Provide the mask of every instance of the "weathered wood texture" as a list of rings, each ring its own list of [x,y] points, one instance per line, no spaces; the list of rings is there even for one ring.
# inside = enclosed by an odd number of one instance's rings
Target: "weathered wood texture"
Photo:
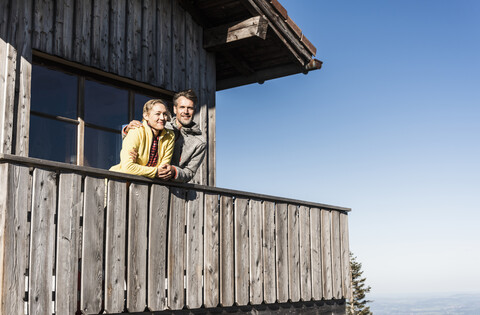
[[[56,270],[56,282],[55,311],[59,314],[74,314],[77,308],[78,272],[78,268],[80,237],[80,220],[82,208],[81,187],[81,176],[77,174],[60,174],[58,197],[57,230]]]
[[[28,156],[30,116],[32,57],[33,50],[76,63],[84,69],[101,70],[114,75],[175,92],[189,88],[194,89],[199,96],[196,117],[208,143],[207,155],[201,165],[193,183],[215,186],[215,55],[203,49],[203,30],[181,6],[177,0],[127,0],[105,1],[77,0],[16,0],[12,1],[2,1],[0,19],[0,153]]]
[[[255,305],[282,303],[301,303],[324,300],[343,300],[351,296],[351,287],[348,248],[348,225],[346,212],[321,209],[300,204],[276,202],[238,195],[220,195],[207,186],[183,185],[179,187],[139,180],[103,177],[75,172],[51,171],[41,168],[14,165],[0,161],[0,176],[6,180],[0,183],[0,295],[2,314],[23,314],[25,305],[31,314],[74,314],[79,307],[84,314],[135,312],[211,308],[236,306],[249,308]],[[28,233],[28,211],[31,198],[31,233]],[[23,301],[27,289],[28,302]],[[26,289],[25,276],[29,281]]]
[[[30,177],[26,166],[16,166],[9,164],[0,164],[0,201],[0,310],[0,314],[10,314],[17,315],[24,314],[24,307],[23,298],[25,290],[25,273],[28,263],[26,260],[26,253],[28,248],[27,237],[28,190],[24,188],[29,186]]]
[[[108,312],[121,312],[124,308],[124,288],[117,283],[125,283],[125,275],[126,255],[125,251],[126,237],[126,224],[127,220],[126,213],[127,208],[126,203],[126,183],[118,181],[108,181],[107,204],[106,213],[107,217],[106,222],[106,240],[105,263],[105,310]]]

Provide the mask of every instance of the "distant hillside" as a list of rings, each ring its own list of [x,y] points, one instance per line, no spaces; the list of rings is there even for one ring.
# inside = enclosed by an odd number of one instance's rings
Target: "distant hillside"
[[[412,315],[416,314],[427,315],[480,315],[480,293],[474,293],[470,294],[444,294],[424,296],[395,298],[387,297],[369,297],[373,302],[369,304],[374,315]]]

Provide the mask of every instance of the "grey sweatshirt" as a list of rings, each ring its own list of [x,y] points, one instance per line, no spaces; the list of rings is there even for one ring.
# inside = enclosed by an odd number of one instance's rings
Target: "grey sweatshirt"
[[[173,179],[174,181],[183,182],[189,182],[193,178],[204,158],[205,154],[206,142],[201,130],[197,124],[193,122],[190,127],[184,127],[179,128],[175,116],[171,123],[167,123],[166,128],[172,129],[175,133],[175,145],[171,163],[176,169],[176,175]]]

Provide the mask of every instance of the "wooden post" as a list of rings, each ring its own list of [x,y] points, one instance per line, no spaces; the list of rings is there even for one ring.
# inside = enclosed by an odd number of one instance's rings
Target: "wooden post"
[[[166,275],[165,271],[166,263],[167,239],[167,228],[169,197],[169,191],[168,187],[157,185],[152,185],[151,188],[150,198],[149,241],[148,272],[148,288],[147,305],[151,311],[158,310],[163,310],[167,307],[166,298],[166,290],[165,283]]]
[[[81,175],[71,173],[69,174],[60,174],[57,222],[58,230],[57,229],[56,270],[56,285],[55,308],[56,314],[73,314],[77,311],[78,272],[79,249],[80,243],[80,218],[82,211],[81,186]]]
[[[31,223],[30,260],[29,267],[30,272],[29,281],[29,314],[35,315],[50,314],[53,312],[52,303],[52,296],[53,286],[52,279],[54,263],[55,228],[54,219],[56,204],[56,173],[35,168],[33,178],[32,214]]]
[[[0,314],[24,315],[24,313],[25,271],[27,267],[26,255],[28,243],[26,238],[27,236],[27,228],[28,196],[29,192],[27,188],[31,179],[29,175],[28,167],[22,166],[15,166],[10,164],[2,163],[0,166],[0,195]]]
[[[204,247],[205,251],[204,274],[204,304],[206,308],[216,307],[219,303],[219,291],[220,287],[219,283],[220,265],[219,267],[220,248],[219,250],[220,242],[220,234],[219,223],[220,219],[219,198],[217,194],[206,193],[205,196],[205,243]]]
[[[126,256],[125,250],[126,238],[126,223],[127,219],[126,214],[126,200],[127,184],[124,182],[110,180],[108,183],[106,216],[107,214],[106,227],[105,266],[105,311],[112,313],[119,313],[123,311],[124,307],[124,291]]]
[[[187,228],[186,259],[186,306],[190,309],[200,308],[202,305],[203,290],[202,289],[203,262],[204,243],[202,229],[203,225],[204,205],[204,196],[203,192],[193,190],[189,190],[187,194],[187,209],[186,224]]]

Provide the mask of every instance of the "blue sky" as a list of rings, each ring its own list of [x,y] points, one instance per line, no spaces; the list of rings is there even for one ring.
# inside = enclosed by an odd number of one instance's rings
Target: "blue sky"
[[[405,0],[399,1],[371,0],[359,1],[281,0],[289,15],[317,48],[316,58],[325,62],[321,70],[224,91],[217,92],[217,186],[349,207],[350,247],[363,265],[368,284],[372,286],[372,295],[392,295],[416,293],[478,292],[480,279],[480,116],[480,0]]]

